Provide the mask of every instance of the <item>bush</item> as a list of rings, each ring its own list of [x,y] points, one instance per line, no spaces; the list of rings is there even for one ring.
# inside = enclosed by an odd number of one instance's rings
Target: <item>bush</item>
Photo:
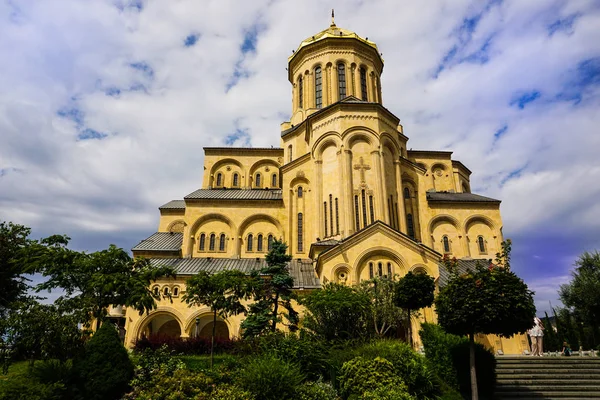
[[[451,387],[458,390],[464,395],[470,397],[470,385],[469,342],[467,338],[446,333],[439,325],[425,323],[421,325],[420,335],[425,349],[425,354],[432,367],[439,377]],[[478,389],[480,397],[492,397],[495,389],[496,379],[495,369],[496,361],[493,353],[477,342],[475,351]]]
[[[237,381],[240,386],[254,395],[257,400],[277,400],[281,399],[294,398],[296,390],[304,379],[304,377],[299,367],[295,364],[284,361],[270,354],[250,358],[249,362],[242,369],[238,371]]]
[[[339,398],[336,391],[331,384],[322,382],[321,380],[316,382],[308,382],[302,385],[298,388],[297,393],[295,399],[300,400],[335,400]]]
[[[405,388],[401,388],[385,386],[369,391],[365,392],[360,398],[362,400],[412,400],[415,398],[407,392]]]
[[[154,384],[153,379],[157,376],[172,376],[176,370],[184,369],[184,362],[171,356],[171,351],[164,345],[155,351],[148,348],[143,351],[135,357],[134,377],[131,382],[131,386],[138,390],[146,387],[151,388]]]
[[[236,386],[230,385],[222,385],[215,388],[215,389],[211,394],[209,398],[211,400],[254,400],[255,398],[251,393],[247,392]]]
[[[196,399],[209,399],[208,394],[211,390],[214,384],[212,379],[201,373],[196,373],[183,369],[178,369],[171,375],[166,374],[164,371],[159,373],[153,377],[151,385],[145,385],[141,387],[134,388],[134,391],[128,394],[125,398],[139,400],[173,400]]]
[[[346,396],[355,395],[361,396],[368,391],[373,391],[382,388],[394,387],[407,392],[407,387],[400,377],[395,374],[393,363],[379,357],[371,360],[361,357],[357,357],[343,364],[342,371],[340,379],[341,383],[342,395]]]
[[[41,383],[36,380],[24,375],[20,375],[12,378],[4,382],[0,385],[0,400],[59,400],[69,398],[64,396],[65,392],[65,386],[61,383],[45,384]]]
[[[108,400],[120,398],[128,389],[128,384],[133,375],[133,366],[126,350],[120,340],[118,333],[113,324],[105,322],[86,345],[83,358],[76,360],[74,366],[82,384],[86,399]]]
[[[156,334],[138,339],[135,344],[134,350],[140,352],[146,349],[156,350],[164,346],[176,353],[203,355],[210,354],[211,342],[211,338],[198,337],[196,338],[179,338]],[[237,342],[229,339],[215,338],[215,354],[226,352],[229,353],[234,351],[237,345]]]

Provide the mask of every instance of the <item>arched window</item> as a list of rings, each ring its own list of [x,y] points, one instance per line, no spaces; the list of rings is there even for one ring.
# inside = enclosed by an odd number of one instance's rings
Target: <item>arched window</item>
[[[273,174],[272,177],[272,179],[271,186],[275,188],[278,187],[277,180],[277,174]]]
[[[261,234],[260,233],[257,237],[257,250],[258,252],[262,252],[263,250],[263,235]]]
[[[205,249],[205,244],[206,236],[203,232],[200,236],[199,243],[199,249],[200,251],[204,251]]]
[[[374,269],[372,261],[370,264],[369,262],[369,278],[372,279],[373,279],[374,275]]]
[[[234,187],[238,187],[239,183],[239,175],[236,173],[233,174],[232,185]]]
[[[292,162],[293,158],[292,149],[293,151],[293,147],[294,146],[290,145],[288,147],[288,162]]]
[[[303,189],[300,185],[300,187],[298,187],[298,198],[302,198],[303,196]]]
[[[363,228],[368,225],[367,217],[367,213],[366,196],[364,188],[361,192],[362,207],[363,219]]]
[[[247,251],[249,252],[253,251],[253,235],[251,234],[249,234],[247,238]]]
[[[297,229],[298,243],[298,252],[303,252],[303,213],[298,213]]]
[[[383,276],[383,266],[381,262],[379,262],[378,265],[378,275],[379,277]]]
[[[404,190],[404,197],[405,199],[409,199],[410,197],[410,192],[409,188],[405,187]]]
[[[356,231],[359,231],[360,229],[360,225],[359,206],[359,198],[356,194],[354,197],[355,213],[355,221]]]
[[[339,235],[339,209],[338,198],[335,198],[335,208],[336,226],[336,235]]]
[[[391,278],[392,278],[393,274],[392,273],[392,265],[389,261],[387,264],[387,269],[388,277]]]
[[[412,214],[407,214],[407,232],[410,237],[414,239],[415,237],[414,227],[413,218]]]
[[[225,251],[226,239],[226,238],[225,234],[221,234],[220,237],[219,247],[219,251]]]
[[[327,202],[322,203],[324,204],[324,236],[327,237],[328,235],[328,227],[327,208]]]
[[[217,174],[216,182],[216,186],[218,187],[222,186],[222,174],[220,173]]]
[[[365,101],[369,100],[368,99],[367,94],[367,77],[366,70],[363,66],[360,69],[360,75],[361,95],[361,99]]]
[[[209,245],[209,251],[214,251],[215,249],[215,241],[216,237],[215,234],[211,234],[210,236]]]
[[[370,215],[371,222],[374,222],[374,211],[373,196],[369,196]]]
[[[160,287],[156,286],[153,289],[153,294],[156,296],[158,296],[160,292],[159,288]]]
[[[173,290],[173,296],[176,297],[179,295],[179,289],[178,287],[174,287]]]
[[[345,64],[341,63],[340,62],[337,66],[338,80],[338,84],[339,100],[341,100],[346,97],[346,81]]]
[[[273,235],[269,234],[271,235],[268,235],[268,251],[271,251],[272,250],[273,240]]]
[[[450,253],[450,243],[448,238],[449,237],[445,235],[442,239],[443,243],[444,252],[446,253]]]
[[[478,242],[479,252],[482,253],[486,253],[485,241],[483,237],[481,236],[478,237]]]
[[[322,80],[321,67],[319,66],[315,68],[314,77],[315,75],[315,107],[319,109],[322,108]]]
[[[166,296],[170,295],[169,294],[169,288],[167,287],[166,286],[163,290],[163,294]]]
[[[255,177],[255,187],[257,187],[257,188],[261,187],[261,174],[259,173],[257,173]]]
[[[298,106],[299,108],[303,108],[303,79],[301,75],[298,80]]]
[[[329,204],[330,224],[330,229],[331,235],[334,235],[334,222],[333,205],[333,201],[332,194],[330,194],[329,197]]]

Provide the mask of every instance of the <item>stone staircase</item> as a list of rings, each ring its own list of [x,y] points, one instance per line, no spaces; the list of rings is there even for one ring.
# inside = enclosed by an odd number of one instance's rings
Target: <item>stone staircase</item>
[[[569,357],[555,356],[536,357],[530,356],[498,356],[496,369],[497,377],[496,398],[500,400],[507,399],[600,399],[600,357],[582,356],[573,356]]]

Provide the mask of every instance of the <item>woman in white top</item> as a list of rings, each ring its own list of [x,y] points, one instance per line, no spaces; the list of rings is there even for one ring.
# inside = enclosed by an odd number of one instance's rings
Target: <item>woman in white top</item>
[[[528,332],[531,339],[532,345],[532,356],[543,356],[543,338],[544,332],[543,334],[544,327],[542,321],[538,317],[534,317],[534,325]]]

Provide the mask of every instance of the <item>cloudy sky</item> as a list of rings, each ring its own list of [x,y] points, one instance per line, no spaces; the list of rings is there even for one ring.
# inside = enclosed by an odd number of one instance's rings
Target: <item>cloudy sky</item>
[[[0,218],[31,226],[35,237],[56,233],[68,233],[75,248],[94,252],[113,243],[128,249],[157,229],[158,206],[200,188],[203,169],[203,146],[279,146],[279,124],[290,117],[292,91],[285,71],[287,58],[302,40],[328,27],[332,7],[336,8],[336,24],[377,42],[386,62],[382,82],[384,104],[401,119],[413,149],[449,150],[472,170],[472,191],[503,200],[504,235],[513,239],[513,268],[535,291],[539,311],[557,304],[556,288],[566,281],[579,253],[600,248],[600,28],[600,3],[595,0],[506,0],[502,1],[432,0],[425,2],[401,0],[340,1],[236,0],[0,0]]]

